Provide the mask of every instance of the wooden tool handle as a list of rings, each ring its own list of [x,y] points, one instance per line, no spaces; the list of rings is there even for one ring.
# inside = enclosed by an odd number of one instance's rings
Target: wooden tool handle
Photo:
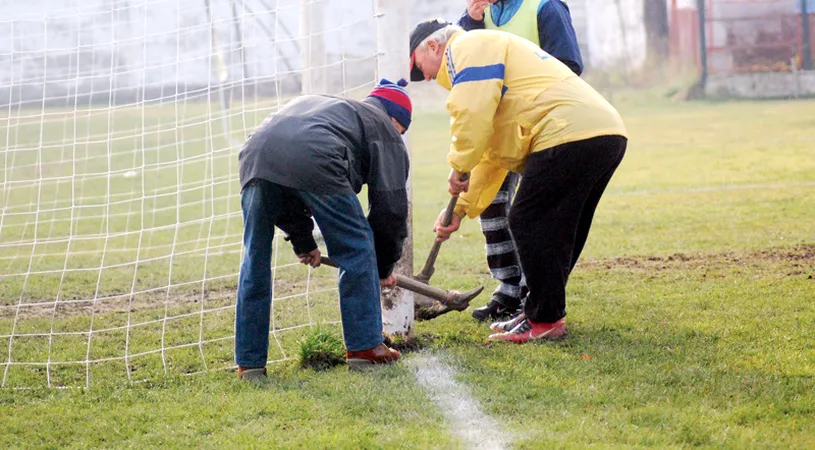
[[[409,290],[440,301],[445,303],[448,299],[448,292],[444,290],[430,286],[399,274],[396,274],[398,287]],[[327,257],[321,256],[321,264],[336,268],[338,267],[336,263]]]
[[[423,267],[419,273],[415,278],[427,283],[434,273],[434,265],[438,255],[442,242],[438,241],[434,239],[434,242],[427,259]],[[446,227],[450,225],[454,212],[455,207],[459,196],[453,196],[450,200],[446,209],[445,214],[442,220],[442,226]],[[465,173],[460,179],[461,181],[465,181],[469,178],[469,174]]]

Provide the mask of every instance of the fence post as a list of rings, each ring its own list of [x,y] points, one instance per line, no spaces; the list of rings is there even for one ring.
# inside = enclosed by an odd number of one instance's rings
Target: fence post
[[[801,16],[802,38],[802,68],[805,70],[812,70],[813,66],[811,40],[811,33],[808,6],[809,0],[801,0]]]
[[[704,96],[708,74],[708,61],[706,31],[706,21],[705,0],[697,0],[698,27],[699,33],[700,69],[700,75],[699,84],[701,91],[701,95]]]

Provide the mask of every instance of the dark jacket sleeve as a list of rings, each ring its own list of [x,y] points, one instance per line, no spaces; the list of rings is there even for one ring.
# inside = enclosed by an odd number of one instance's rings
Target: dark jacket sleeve
[[[317,244],[313,237],[314,224],[312,220],[310,211],[303,201],[295,197],[290,197],[286,199],[285,205],[278,218],[276,225],[280,229],[287,234],[286,240],[290,241],[293,247],[295,254],[300,255],[308,253],[317,248]]]
[[[485,23],[483,19],[479,21],[474,19],[470,16],[466,9],[465,11],[458,21],[458,25],[467,31],[478,29],[485,29]]]
[[[409,161],[407,151],[400,139],[387,143],[379,141],[368,144],[371,153],[368,177],[368,188],[369,208],[368,221],[373,231],[378,270],[380,279],[388,277],[392,272],[394,264],[401,258],[403,242],[407,235],[408,201],[406,187],[409,170]]]
[[[542,49],[569,67],[576,75],[581,76],[584,66],[568,7],[564,2],[557,0],[547,1],[538,12],[538,28],[540,44]]]

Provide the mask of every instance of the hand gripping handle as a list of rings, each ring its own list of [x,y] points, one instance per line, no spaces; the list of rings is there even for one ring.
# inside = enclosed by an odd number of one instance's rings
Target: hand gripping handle
[[[427,284],[434,273],[434,265],[438,255],[442,242],[438,241],[434,239],[434,243],[431,249],[427,259],[421,271],[414,278]],[[450,199],[442,221],[442,226],[446,227],[450,225],[456,204],[459,196],[455,196]],[[466,181],[469,177],[469,173],[464,173],[460,179],[460,181]]]
[[[430,286],[419,282],[399,274],[396,274],[397,281],[396,285],[401,288],[409,290],[439,301],[443,303],[447,302],[450,296],[448,291]],[[332,267],[337,268],[337,264],[330,259],[323,256],[321,259],[321,264]]]

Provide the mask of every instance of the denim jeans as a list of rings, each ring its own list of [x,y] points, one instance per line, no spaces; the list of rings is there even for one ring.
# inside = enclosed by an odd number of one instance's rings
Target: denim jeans
[[[345,346],[350,351],[368,350],[383,342],[379,280],[372,231],[355,194],[320,195],[284,187],[264,180],[255,180],[246,185],[240,197],[244,220],[244,254],[240,272],[236,316],[235,361],[241,367],[261,367],[266,365],[268,354],[271,301],[272,296],[271,267],[274,228],[285,202],[298,197],[309,207],[323,235],[329,256],[339,265],[339,286],[340,308]]]

